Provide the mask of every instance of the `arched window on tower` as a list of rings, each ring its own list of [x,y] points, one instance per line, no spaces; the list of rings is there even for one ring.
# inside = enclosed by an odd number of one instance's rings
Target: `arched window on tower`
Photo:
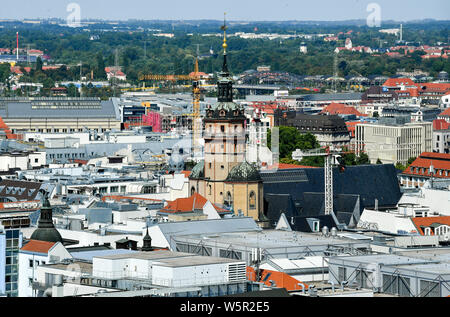
[[[249,197],[249,208],[252,209],[256,209],[256,195],[254,191],[251,191]]]
[[[226,194],[224,201],[224,205],[227,207],[233,207],[233,199],[231,193],[228,191]]]

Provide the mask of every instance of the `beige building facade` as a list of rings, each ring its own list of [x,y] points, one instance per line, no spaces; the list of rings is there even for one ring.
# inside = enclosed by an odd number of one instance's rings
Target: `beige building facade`
[[[376,163],[378,159],[385,164],[394,164],[399,163],[406,165],[409,158],[417,157],[423,152],[432,152],[432,146],[433,130],[431,122],[415,122],[402,125],[395,125],[363,123],[356,125],[355,140],[356,151],[358,155],[364,152],[368,155],[371,163]]]

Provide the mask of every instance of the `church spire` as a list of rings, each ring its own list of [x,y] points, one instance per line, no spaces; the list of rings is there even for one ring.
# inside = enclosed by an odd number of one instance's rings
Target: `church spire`
[[[40,212],[40,216],[38,222],[38,227],[33,233],[29,239],[51,242],[64,242],[60,234],[54,226],[53,222],[52,213],[52,208],[49,201],[48,194],[45,190],[41,189],[39,191],[42,197],[42,206]]]
[[[144,236],[143,241],[143,246],[141,250],[145,252],[152,251],[153,249],[152,244],[152,240],[149,234],[148,229],[148,224],[147,227],[145,238]]]
[[[224,13],[224,25],[220,28],[224,31],[223,46],[223,57],[224,55],[222,70],[219,75],[220,75],[218,86],[218,102],[233,102],[232,85],[232,80],[231,80],[227,62],[227,48],[228,48],[226,32],[228,28],[226,24],[226,13]]]
[[[228,28],[226,24],[226,13],[224,13],[224,23],[221,29],[224,33],[223,44],[222,43],[224,59],[223,63],[222,72],[224,77],[229,75],[229,72],[227,62],[227,48],[228,46],[227,41],[227,37],[226,32]]]

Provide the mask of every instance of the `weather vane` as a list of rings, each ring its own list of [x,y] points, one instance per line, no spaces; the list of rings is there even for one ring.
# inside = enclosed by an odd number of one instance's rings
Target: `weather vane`
[[[223,30],[224,34],[224,41],[223,46],[224,50],[224,54],[226,54],[226,50],[228,45],[227,45],[226,41],[227,43],[226,35],[226,31],[228,28],[226,24],[226,11],[224,14],[224,23],[222,27],[221,25],[221,30]]]

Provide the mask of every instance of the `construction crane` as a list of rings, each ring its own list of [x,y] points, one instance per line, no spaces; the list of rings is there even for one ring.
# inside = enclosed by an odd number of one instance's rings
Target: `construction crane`
[[[333,165],[338,165],[341,172],[345,171],[345,167],[339,160],[342,154],[346,153],[340,149],[336,149],[328,146],[323,149],[315,149],[303,152],[304,151],[298,150],[294,154],[299,157],[310,157],[325,156],[324,176],[325,174],[325,215],[332,215],[335,217],[334,213],[333,204]]]
[[[201,147],[200,140],[202,136],[202,122],[200,114],[201,86],[200,80],[199,63],[199,45],[197,45],[197,53],[195,58],[194,67],[194,72],[188,75],[168,75],[148,74],[142,75],[138,78],[142,81],[192,81],[193,101],[193,112],[187,115],[192,117],[193,121],[192,130],[192,159],[200,159],[201,153],[199,153]]]
[[[202,136],[202,121],[200,115],[200,104],[201,94],[200,81],[198,61],[199,57],[199,50],[197,45],[197,55],[195,61],[194,70],[193,93],[193,117],[192,140],[192,157],[194,160],[202,155],[199,150],[201,147],[200,140]]]

